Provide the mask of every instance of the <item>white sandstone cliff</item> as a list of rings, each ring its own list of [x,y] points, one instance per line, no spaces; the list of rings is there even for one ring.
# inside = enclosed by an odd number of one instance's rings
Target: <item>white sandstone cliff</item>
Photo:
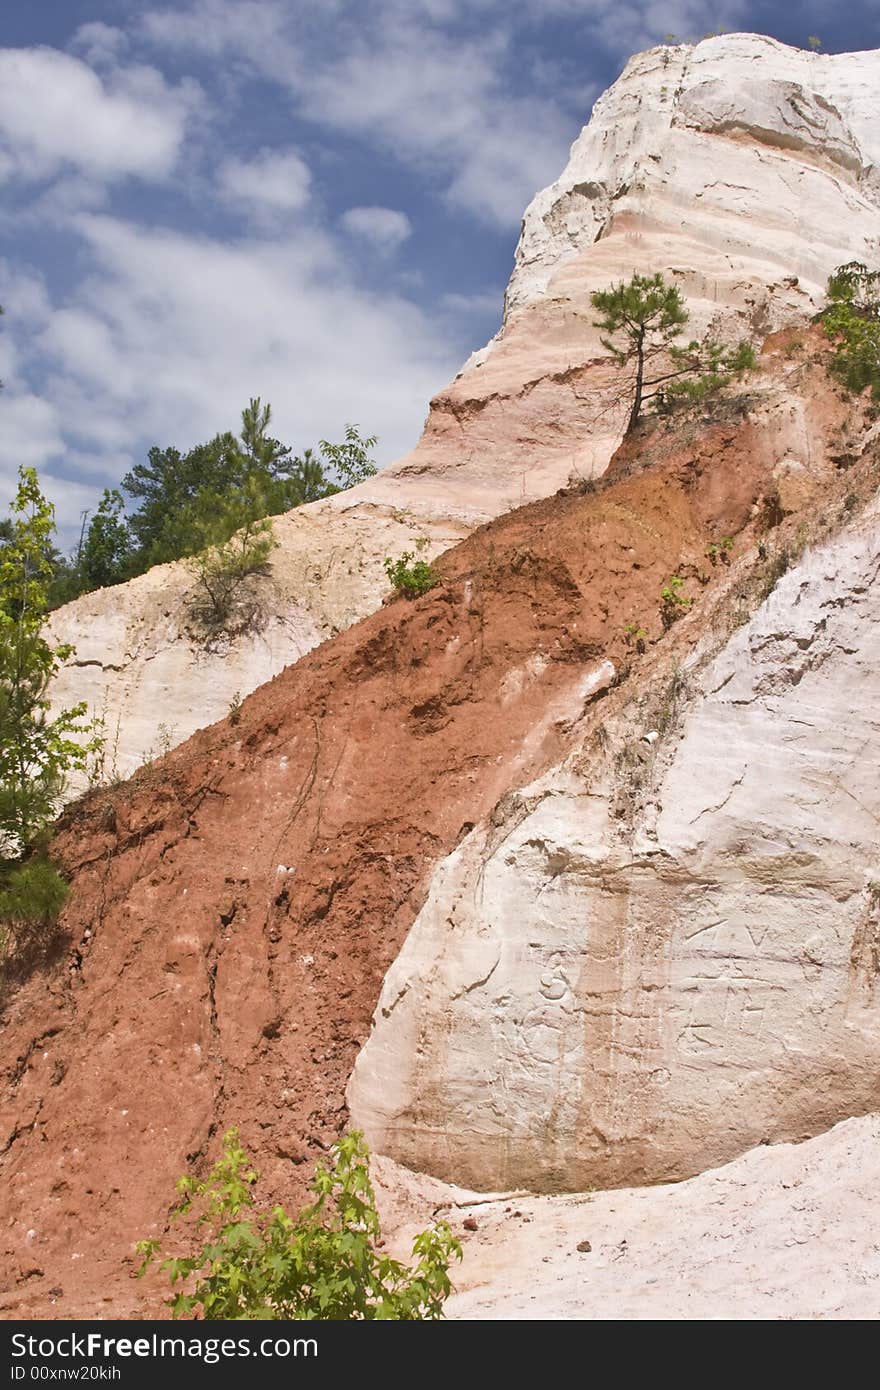
[[[376,608],[386,587],[381,561],[425,536],[434,555],[492,516],[553,491],[574,475],[601,474],[619,438],[620,412],[608,406],[614,378],[592,322],[588,293],[635,271],[662,271],[681,287],[691,310],[694,330],[757,336],[816,311],[828,273],[844,260],[880,258],[880,136],[874,119],[880,52],[830,56],[801,52],[756,35],[729,35],[688,47],[662,47],[637,56],[597,105],[562,177],[536,198],[526,214],[501,332],[433,402],[424,433],[414,452],[350,493],[293,512],[275,522],[277,541],[269,576],[252,584],[258,616],[250,631],[207,644],[187,616],[193,580],[183,565],[165,566],[125,585],[82,597],[53,616],[53,635],[77,646],[77,662],[60,675],[53,694],[58,705],[86,697],[105,723],[113,768],[124,775],[160,748],[225,715],[235,693],[246,694],[320,641]]]
[[[803,557],[755,614],[707,664],[705,642],[690,655],[678,680],[690,691],[679,721],[655,744],[648,792],[635,786],[618,737],[604,754],[587,744],[532,786],[506,800],[436,871],[431,893],[384,985],[371,1036],[360,1055],[348,1090],[353,1120],[379,1151],[417,1169],[478,1188],[579,1189],[684,1177],[731,1158],[753,1144],[802,1137],[880,1105],[880,783],[880,508],[876,503],[858,523]]]

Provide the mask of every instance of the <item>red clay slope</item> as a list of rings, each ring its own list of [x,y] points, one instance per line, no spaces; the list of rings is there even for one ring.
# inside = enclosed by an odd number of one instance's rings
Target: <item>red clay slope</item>
[[[245,702],[237,719],[217,724],[117,789],[96,792],[66,815],[55,845],[74,885],[64,924],[69,950],[15,993],[7,1006],[0,1106],[2,1159],[2,1263],[8,1278],[4,1308],[35,1316],[134,1315],[156,1306],[156,1294],[131,1280],[133,1241],[163,1231],[177,1176],[216,1154],[223,1130],[235,1122],[264,1176],[264,1192],[294,1205],[303,1194],[314,1160],[346,1123],[344,1089],[383,980],[423,899],[430,870],[507,790],[525,783],[559,754],[583,708],[583,679],[605,658],[622,661],[624,623],[645,620],[658,633],[659,589],[671,572],[705,567],[706,544],[745,527],[775,463],[773,427],[740,421],[691,437],[655,435],[649,469],[626,476],[638,449],[618,459],[618,476],[593,493],[562,495],[500,519],[445,556],[442,586],[413,603],[400,599],[291,667]]]

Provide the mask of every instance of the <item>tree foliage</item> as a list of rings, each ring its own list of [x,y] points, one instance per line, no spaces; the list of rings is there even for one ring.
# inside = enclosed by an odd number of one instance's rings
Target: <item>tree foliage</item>
[[[370,453],[377,441],[375,436],[361,437],[357,425],[347,424],[343,442],[320,441],[319,453],[307,447],[299,456],[273,436],[271,406],[254,396],[242,412],[240,433],[223,432],[185,452],[173,447],[152,447],[145,462],[137,463],[124,475],[120,489],[106,489],[94,516],[84,521],[81,539],[69,561],[53,553],[52,606],[97,588],[118,583],[161,563],[204,556],[211,563],[200,567],[215,590],[211,572],[227,579],[240,564],[253,538],[254,523],[354,486],[376,472]],[[250,528],[245,544],[224,548],[239,527]],[[130,506],[126,516],[123,492]]]
[[[823,325],[834,346],[831,370],[849,392],[857,394],[869,389],[873,401],[880,402],[880,270],[870,270],[864,263],[853,261],[839,267],[828,280],[828,306],[822,316]]]
[[[202,601],[197,606],[208,627],[223,628],[231,617],[236,599],[247,577],[265,567],[275,542],[270,519],[261,516],[261,505],[252,480],[248,480],[240,491],[218,508],[212,541],[209,528],[203,529],[202,536],[209,541],[198,553],[186,561],[197,580]]]
[[[731,350],[711,339],[680,345],[675,342],[690,318],[679,288],[667,284],[660,273],[648,277],[635,273],[630,280],[591,294],[591,303],[601,314],[594,324],[602,330],[601,341],[620,367],[631,370],[626,390],[629,407],[625,436],[633,432],[647,403],[654,398],[661,409],[670,409],[677,401],[699,399],[727,384],[731,378],[756,365],[753,349],[745,341]],[[660,369],[658,374],[651,375],[655,362]]]
[[[243,410],[239,436],[226,432],[184,454],[173,448],[151,450],[146,464],[137,464],[123,479],[122,488],[138,504],[129,522],[136,544],[136,571],[141,571],[157,563],[191,556],[227,539],[237,525],[260,520],[330,495],[375,471],[367,455],[376,438],[361,439],[356,426],[348,425],[342,445],[321,441],[321,458],[309,449],[297,457],[271,433],[272,407],[255,396]]]
[[[345,437],[342,443],[334,444],[326,440],[320,440],[320,447],[325,466],[338,482],[334,490],[346,490],[375,475],[377,470],[369,454],[378,441],[376,436],[361,437],[357,426],[350,423],[345,426]]]
[[[0,979],[5,974],[10,964],[19,968],[38,958],[51,943],[58,918],[69,896],[69,887],[54,864],[42,854],[37,854],[22,863],[5,865],[0,875]]]
[[[128,524],[125,518],[123,498],[117,489],[105,489],[100,502],[85,534],[79,557],[79,565],[83,583],[88,591],[113,585],[125,579],[132,552],[132,540]]]
[[[136,464],[122,479],[122,489],[135,503],[129,523],[135,543],[134,572],[141,572],[157,564],[180,558],[200,548],[204,541],[202,530],[205,520],[212,520],[212,507],[240,485],[239,456],[234,437],[227,433],[183,453],[173,447],[150,449],[147,462]]]
[[[50,717],[48,690],[53,675],[73,653],[70,646],[52,646],[43,635],[52,571],[48,556],[54,531],[54,509],[42,494],[34,468],[19,469],[19,487],[11,509],[11,536],[0,548],[0,852],[27,850],[52,819],[69,770],[85,767],[91,749],[84,702]]]
[[[293,1219],[278,1205],[270,1214],[256,1214],[253,1189],[258,1179],[233,1129],[226,1134],[223,1154],[204,1182],[185,1176],[178,1184],[181,1199],[174,1216],[193,1219],[203,1242],[193,1255],[161,1259],[161,1267],[181,1289],[167,1301],[175,1318],[199,1316],[205,1319],[420,1320],[440,1318],[451,1284],[448,1271],[452,1259],[461,1257],[460,1245],[445,1222],[418,1234],[413,1245],[413,1264],[410,1268],[382,1253],[380,1227],[369,1171],[369,1151],[361,1135],[355,1131],[334,1144],[327,1165],[318,1165],[312,1185],[316,1200]],[[137,1246],[143,1257],[141,1276],[160,1253],[159,1243],[148,1239]]]

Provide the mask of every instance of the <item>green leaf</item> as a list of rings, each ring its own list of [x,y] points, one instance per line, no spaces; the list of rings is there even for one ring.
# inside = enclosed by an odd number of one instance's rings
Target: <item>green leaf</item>
[[[198,1256],[170,1258],[162,1264],[173,1280],[191,1280],[191,1291],[172,1300],[175,1317],[199,1313],[204,1317],[278,1319],[414,1319],[442,1317],[442,1304],[451,1289],[447,1265],[462,1253],[448,1226],[442,1223],[417,1236],[413,1249],[415,1268],[392,1260],[379,1249],[380,1229],[369,1171],[369,1150],[358,1132],[343,1136],[331,1150],[326,1163],[318,1165],[312,1185],[319,1198],[293,1219],[279,1206],[248,1221],[222,1219],[246,1200],[253,1204],[250,1188],[257,1177],[248,1167],[236,1131],[228,1132],[223,1153],[204,1182],[189,1180],[180,1186],[205,1208],[202,1214],[213,1227],[211,1239]]]

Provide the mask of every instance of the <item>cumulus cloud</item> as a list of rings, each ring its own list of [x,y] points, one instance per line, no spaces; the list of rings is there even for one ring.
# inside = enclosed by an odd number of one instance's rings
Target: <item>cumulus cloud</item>
[[[29,458],[52,466],[63,447],[112,481],[129,465],[133,441],[186,446],[235,424],[250,395],[259,394],[273,405],[279,436],[299,446],[338,436],[349,419],[380,436],[379,460],[388,462],[415,444],[430,396],[452,376],[463,352],[448,319],[427,314],[399,295],[370,293],[352,280],[339,244],[316,228],[300,228],[295,238],[267,237],[233,243],[177,232],[150,230],[111,216],[82,215],[74,222],[94,268],[63,305],[49,306],[37,296],[31,317],[14,326],[24,354],[38,354],[47,365],[50,386],[42,406],[28,398],[23,380],[9,392],[0,412],[9,457],[26,440]]]
[[[115,65],[129,45],[128,36],[124,30],[100,21],[84,23],[76,31],[71,42],[71,48],[80,53],[91,66],[99,66],[109,63]]]
[[[302,1],[253,0],[231,7],[219,0],[198,0],[186,10],[152,10],[143,17],[143,31],[153,43],[217,57],[225,53],[287,90],[301,115],[318,127],[366,141],[432,181],[452,203],[497,226],[515,226],[529,197],[547,180],[547,170],[561,166],[573,133],[571,117],[561,110],[558,88],[527,96],[519,94],[508,70],[512,46],[509,14],[494,0],[476,0],[485,23],[477,44],[466,31],[448,29],[451,22],[468,18],[468,8],[455,0],[327,0],[320,13]]]
[[[284,73],[299,62],[296,48],[289,36],[289,19],[305,9],[304,18],[308,23],[308,7],[303,7],[294,0],[289,4],[271,0],[237,0],[231,5],[228,0],[195,0],[191,5],[145,11],[140,20],[140,32],[146,39],[163,48],[200,53],[213,58],[224,58],[231,54],[237,59],[249,62],[261,71],[283,78]],[[324,0],[317,19],[324,34],[331,33],[335,0]]]
[[[348,209],[340,219],[342,226],[352,236],[366,241],[381,252],[388,253],[394,250],[411,235],[412,227],[409,218],[400,211],[378,206],[361,206]]]
[[[663,42],[667,37],[683,42],[694,42],[711,32],[735,29],[747,15],[750,8],[748,0],[676,0],[620,0],[614,5],[601,4],[594,0],[591,6],[596,32],[607,45],[625,57],[632,52]],[[550,0],[570,12],[578,0]]]
[[[749,11],[748,0],[590,0],[546,0],[537,10],[526,0],[324,0],[319,14],[309,0],[249,0],[232,6],[222,0],[195,0],[186,8],[148,10],[141,23],[150,42],[216,57],[226,54],[287,90],[303,115],[315,124],[367,142],[433,182],[452,205],[498,227],[515,226],[528,200],[564,162],[568,145],[598,92],[589,63],[599,47],[624,59],[632,50],[662,41],[667,33],[697,39],[710,29],[736,26]],[[542,23],[570,24],[573,41],[587,59],[576,74],[558,61],[543,60],[534,35]],[[523,82],[523,65],[535,54],[529,81]]]
[[[500,225],[516,224],[528,199],[547,178],[547,170],[561,166],[572,133],[570,124],[553,100],[515,95],[504,86],[502,75],[506,45],[499,35],[471,47],[441,32],[424,32],[418,25],[398,25],[389,33],[368,33],[355,39],[342,55],[312,66],[294,82],[310,119],[353,136],[367,134],[381,148],[405,163],[443,177],[447,198],[482,218]]]
[[[19,466],[32,466],[44,471],[48,462],[61,456],[64,445],[57,408],[47,400],[26,390],[20,391],[10,388],[7,379],[0,411],[0,494],[4,503],[14,494]]]
[[[155,68],[138,65],[117,69],[104,81],[81,59],[49,48],[0,49],[0,157],[7,172],[26,180],[41,180],[69,168],[109,181],[131,174],[146,179],[164,179],[174,167],[184,136],[187,120],[199,99],[199,87],[191,80],[172,88]]]
[[[309,202],[311,175],[308,165],[296,151],[263,148],[249,159],[227,158],[220,166],[218,179],[221,192],[227,199],[240,204],[260,206],[277,211],[297,210]]]
[[[746,0],[619,0],[547,0],[538,8],[522,0],[292,0],[152,0],[153,8],[127,7],[119,28],[96,20],[78,28],[67,52],[43,48],[0,50],[0,179],[11,183],[1,229],[16,234],[14,268],[0,266],[0,376],[6,384],[0,403],[0,490],[8,494],[18,461],[37,462],[73,533],[79,512],[153,443],[186,446],[234,423],[251,393],[272,401],[280,436],[299,446],[338,434],[348,419],[381,436],[380,460],[390,460],[415,443],[430,396],[452,376],[482,325],[492,332],[501,297],[462,254],[462,283],[404,273],[393,254],[413,233],[404,193],[443,200],[445,217],[463,212],[509,238],[532,194],[556,175],[598,89],[591,65],[595,52],[627,54],[672,32],[688,37],[741,20]],[[33,226],[55,239],[45,282],[26,269]],[[353,178],[346,212],[337,175],[362,161],[370,178]],[[543,24],[564,25],[573,43],[540,45]],[[194,68],[215,100],[212,107],[197,81],[167,76]],[[462,248],[485,232],[459,222]],[[376,254],[352,257],[353,238]],[[162,185],[158,191],[135,187],[131,178]]]

